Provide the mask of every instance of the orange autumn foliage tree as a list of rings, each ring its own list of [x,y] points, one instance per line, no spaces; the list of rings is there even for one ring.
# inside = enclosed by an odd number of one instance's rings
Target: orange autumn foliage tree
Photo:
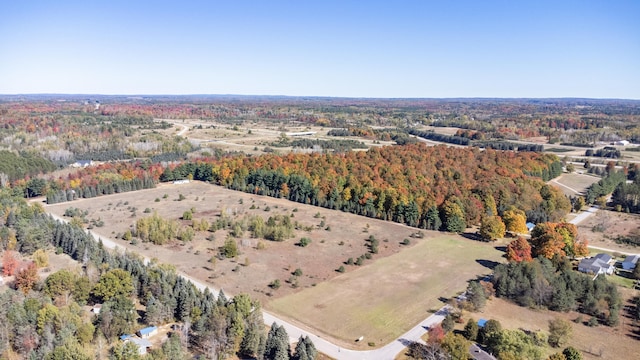
[[[551,259],[556,255],[563,257],[567,256],[571,257],[580,256],[588,255],[587,245],[586,241],[582,241],[578,240],[578,232],[575,225],[568,223],[553,223],[549,222],[539,224],[531,231],[531,242],[534,256],[542,256]]]
[[[37,281],[38,277],[37,271],[37,267],[35,263],[31,262],[26,268],[18,272],[15,277],[15,282],[16,288],[26,294],[32,289]]]
[[[531,246],[527,240],[520,236],[508,244],[506,252],[506,257],[509,261],[516,262],[520,262],[524,261],[528,262],[532,261]]]

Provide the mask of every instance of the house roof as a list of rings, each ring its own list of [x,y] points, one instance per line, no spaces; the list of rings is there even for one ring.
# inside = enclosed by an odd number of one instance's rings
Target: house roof
[[[120,338],[121,340],[125,340],[129,339],[133,337],[133,335],[129,334],[123,334],[125,335],[121,335]]]
[[[626,263],[630,263],[637,264],[640,259],[640,255],[636,255],[638,254],[634,255],[628,255],[623,262]]]
[[[609,255],[604,253],[600,253],[596,255],[592,258],[598,259],[602,261],[607,263],[611,261],[612,259],[613,258]]]
[[[484,327],[487,321],[486,319],[479,319],[477,323],[479,327]]]
[[[157,331],[157,327],[155,326],[150,326],[152,327],[147,327],[140,330],[139,331],[140,335],[147,335],[153,332],[153,331]]]
[[[137,345],[139,347],[151,347],[152,345],[150,341],[146,339],[141,339],[136,337],[133,337],[129,338],[129,342],[130,341]]]
[[[589,271],[597,273],[601,270],[607,271],[611,266],[608,262],[603,260],[604,259],[596,257],[581,260],[579,264],[579,270],[584,271]],[[609,258],[611,257],[607,255]],[[602,254],[597,254],[600,255]]]

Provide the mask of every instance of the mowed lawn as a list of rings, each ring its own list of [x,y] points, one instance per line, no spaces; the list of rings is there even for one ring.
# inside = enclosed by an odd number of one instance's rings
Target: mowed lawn
[[[586,192],[587,188],[601,179],[599,177],[591,175],[574,173],[568,174],[563,174],[559,177],[549,182],[559,187],[561,191],[567,195],[576,196],[577,193],[582,193]]]
[[[430,315],[430,311],[444,306],[439,297],[450,297],[465,289],[468,281],[482,274],[488,274],[492,271],[477,260],[501,261],[502,252],[495,249],[496,244],[468,240],[456,235],[439,235],[434,238],[417,240],[415,245],[389,257],[367,261],[363,267],[345,265],[347,272],[335,278],[299,292],[265,304],[267,309],[296,320],[326,336],[351,344],[357,348],[366,346],[362,344],[355,345],[353,341],[361,336],[365,339],[363,343],[374,342],[379,347],[393,340]]]

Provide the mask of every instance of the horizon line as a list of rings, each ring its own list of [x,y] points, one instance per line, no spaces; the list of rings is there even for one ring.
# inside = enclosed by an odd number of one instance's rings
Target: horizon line
[[[44,92],[42,93],[0,93],[0,97],[14,97],[23,96],[27,97],[38,96],[91,96],[114,97],[147,97],[151,98],[156,97],[246,97],[295,98],[343,99],[378,100],[613,100],[640,101],[640,98],[598,97],[564,96],[556,97],[515,97],[481,96],[437,97],[378,97],[356,96],[307,95],[294,95],[252,94],[234,94],[230,93],[226,94],[218,93],[164,94],[128,94],[124,93],[120,94],[86,93],[53,93]]]

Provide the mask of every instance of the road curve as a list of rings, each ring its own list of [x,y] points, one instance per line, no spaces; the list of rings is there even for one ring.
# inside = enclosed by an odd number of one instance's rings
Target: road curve
[[[300,336],[308,336],[313,342],[318,351],[338,360],[391,360],[413,341],[421,341],[421,338],[427,331],[431,327],[442,322],[448,311],[448,306],[444,306],[435,313],[430,316],[392,342],[378,349],[363,351],[345,349],[321,337],[277,317],[273,314],[263,310],[264,324],[269,325],[275,322],[280,325],[284,326],[289,336],[292,343],[297,341]],[[103,245],[107,248],[120,251],[129,250],[110,239],[92,230],[84,230],[98,241],[102,241]],[[191,282],[202,292],[206,287],[214,294],[218,295],[218,289],[204,283],[182,272],[177,271],[178,275]],[[49,214],[54,219],[63,222],[68,222],[67,220],[50,212]],[[145,264],[150,262],[149,258],[139,254],[142,257]]]

